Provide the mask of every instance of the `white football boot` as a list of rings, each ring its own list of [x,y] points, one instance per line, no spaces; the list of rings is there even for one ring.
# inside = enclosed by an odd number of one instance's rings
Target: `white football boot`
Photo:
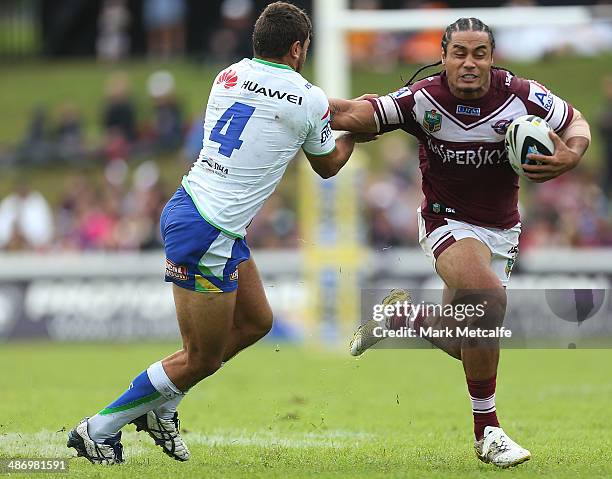
[[[502,428],[498,427],[486,426],[483,438],[479,441],[475,441],[474,446],[477,457],[482,461],[486,463],[490,463],[501,468],[506,468],[515,466],[531,459],[531,453],[527,450],[521,447],[506,435]]]
[[[115,437],[106,440],[102,443],[97,443],[89,436],[87,426],[88,418],[84,418],[68,435],[67,447],[74,448],[77,452],[77,456],[83,456],[92,463],[97,464],[108,465],[119,464],[123,462],[123,447],[120,441],[121,437],[121,431]]]
[[[386,318],[385,323],[371,319],[363,324],[356,330],[350,343],[350,354],[353,356],[358,356],[377,343],[383,338],[375,336],[373,330],[379,326],[388,329],[392,326],[390,323],[392,318]],[[382,304],[386,305],[406,302],[410,304],[412,301],[411,295],[406,291],[402,289],[394,289],[383,299]]]
[[[154,439],[156,445],[159,445],[167,455],[179,461],[187,461],[190,457],[190,453],[179,432],[180,424],[177,411],[174,413],[174,417],[169,420],[163,419],[157,416],[154,411],[149,411],[148,413],[137,418],[130,423],[136,424],[136,431],[144,431],[148,433],[150,437]]]

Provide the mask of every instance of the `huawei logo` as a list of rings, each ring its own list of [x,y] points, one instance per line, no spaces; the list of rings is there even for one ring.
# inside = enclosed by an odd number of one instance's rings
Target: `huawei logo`
[[[232,69],[224,71],[217,80],[217,84],[223,83],[224,88],[229,89],[237,85],[238,79],[237,75]]]

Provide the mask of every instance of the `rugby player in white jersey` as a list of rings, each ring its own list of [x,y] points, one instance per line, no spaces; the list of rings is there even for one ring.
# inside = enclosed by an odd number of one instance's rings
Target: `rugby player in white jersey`
[[[506,305],[505,288],[518,252],[518,241],[521,227],[518,209],[518,177],[508,164],[504,146],[505,131],[513,119],[528,113],[545,119],[556,133],[550,133],[556,149],[552,156],[529,155],[542,164],[524,166],[529,178],[536,182],[549,181],[578,165],[590,142],[589,126],[577,110],[538,83],[513,76],[510,72],[493,67],[494,38],[488,26],[474,18],[462,18],[447,27],[442,40],[441,63],[445,67],[442,72],[382,97],[371,95],[360,101],[330,100],[333,128],[346,131],[380,133],[401,129],[418,138],[422,186],[425,198],[418,211],[420,244],[444,283],[443,305],[486,304],[486,313],[479,319],[475,314],[468,322],[471,328],[493,329],[503,323]],[[481,460],[504,468],[529,460],[531,453],[510,439],[499,425],[496,413],[495,391],[500,342],[493,340],[483,345],[466,338],[435,339],[426,338],[454,357],[462,361],[472,405],[476,453]],[[372,332],[381,324],[371,319],[357,330],[351,343],[351,354],[359,355],[381,339]],[[420,315],[408,319],[415,332],[421,333],[429,327],[439,329],[458,325],[441,317]],[[389,304],[409,300],[408,292],[395,290],[382,302]],[[406,318],[395,316],[384,325],[393,329],[405,326]]]
[[[335,175],[348,160],[355,144],[355,135],[347,134],[335,140],[331,130],[328,100],[323,91],[300,76],[310,43],[311,23],[306,13],[289,3],[277,2],[267,6],[256,22],[253,35],[254,58],[242,60],[219,73],[212,86],[205,115],[203,147],[198,159],[162,213],[160,225],[166,252],[166,281],[172,282],[178,322],[184,347],[172,355],[153,364],[135,378],[123,395],[90,419],[84,419],[69,435],[68,445],[93,463],[112,464],[124,461],[119,429],[129,423],[148,433],[169,456],[182,461],[189,460],[190,453],[179,433],[177,406],[191,387],[217,371],[223,363],[267,334],[271,327],[273,316],[254,261],[245,240],[248,225],[278,184],[288,164],[302,148],[315,172],[325,178]]]

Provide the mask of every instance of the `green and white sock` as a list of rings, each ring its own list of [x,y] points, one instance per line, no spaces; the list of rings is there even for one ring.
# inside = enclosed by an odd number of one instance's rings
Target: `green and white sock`
[[[128,389],[120,397],[97,414],[88,420],[88,434],[96,442],[102,442],[107,439],[114,437],[123,426],[151,410],[155,410],[164,404],[170,402],[178,404],[184,395],[172,382],[166,374],[160,360],[152,365],[133,380]]]

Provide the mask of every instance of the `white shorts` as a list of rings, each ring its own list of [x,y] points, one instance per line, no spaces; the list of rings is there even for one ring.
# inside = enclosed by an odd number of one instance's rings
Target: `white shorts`
[[[417,208],[417,213],[419,228],[419,242],[426,256],[431,262],[435,271],[436,260],[443,251],[457,241],[466,238],[473,238],[479,240],[488,247],[492,254],[491,263],[492,268],[504,287],[508,284],[511,272],[518,255],[519,236],[521,232],[521,222],[509,229],[502,229],[483,227],[444,217],[440,217],[439,221],[428,223],[421,213],[421,208]]]

